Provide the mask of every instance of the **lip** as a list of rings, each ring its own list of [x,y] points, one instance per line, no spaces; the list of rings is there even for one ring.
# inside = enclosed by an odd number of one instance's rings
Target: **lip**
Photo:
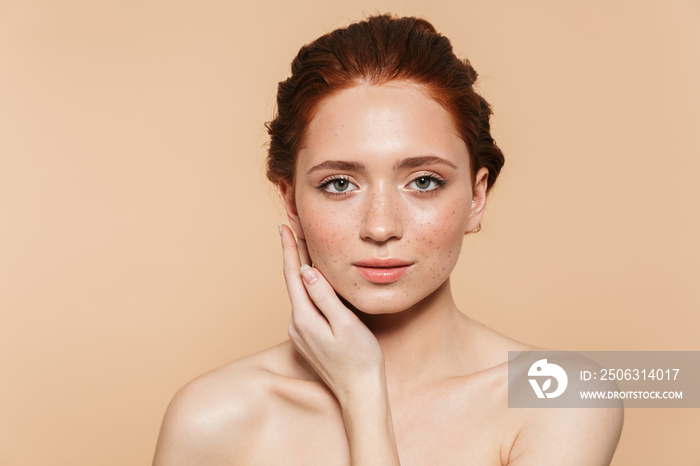
[[[409,262],[391,258],[383,259],[372,258],[359,261],[353,264],[358,274],[371,283],[380,284],[388,284],[393,283],[399,280],[409,271],[413,264]]]

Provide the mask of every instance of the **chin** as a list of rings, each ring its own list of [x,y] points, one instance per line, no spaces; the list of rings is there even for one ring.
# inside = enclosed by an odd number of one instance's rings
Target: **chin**
[[[371,290],[358,290],[353,293],[338,294],[342,302],[350,309],[357,314],[358,312],[362,314],[375,315],[396,314],[407,310],[422,302],[440,288],[439,284],[435,289],[427,290],[423,293],[412,293],[409,296],[404,289],[380,289],[375,292]]]
[[[362,300],[362,299],[350,301],[339,295],[340,298],[344,305],[356,314],[376,315],[393,314],[401,312],[409,308],[411,306],[406,306],[396,305],[399,303],[389,303],[365,302],[368,300]]]

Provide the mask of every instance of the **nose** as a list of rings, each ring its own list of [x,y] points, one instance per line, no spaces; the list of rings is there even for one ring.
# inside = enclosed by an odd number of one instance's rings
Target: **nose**
[[[360,230],[360,234],[362,239],[379,243],[383,243],[393,239],[397,239],[403,237],[403,224],[401,219],[400,202],[396,195],[391,193],[390,189],[383,189],[364,198],[364,213]]]

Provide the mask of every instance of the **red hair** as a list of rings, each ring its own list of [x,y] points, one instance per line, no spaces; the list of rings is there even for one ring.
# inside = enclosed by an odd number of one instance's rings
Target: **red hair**
[[[284,182],[291,186],[294,179],[296,154],[302,146],[307,128],[320,102],[325,98],[342,90],[361,84],[379,85],[396,81],[407,81],[423,86],[429,95],[446,109],[451,116],[458,134],[465,141],[470,157],[472,176],[481,166],[488,169],[488,190],[492,187],[504,163],[503,155],[490,134],[490,106],[472,87],[478,75],[467,59],[461,60],[455,56],[450,41],[425,20],[412,17],[396,18],[381,14],[333,31],[302,47],[291,65],[292,76],[278,84],[277,111],[274,119],[266,125],[271,138],[267,163],[267,177],[274,183]]]

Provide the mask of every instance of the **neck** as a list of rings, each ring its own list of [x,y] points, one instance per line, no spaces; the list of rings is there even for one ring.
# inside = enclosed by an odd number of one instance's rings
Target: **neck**
[[[372,315],[358,311],[357,315],[374,334],[381,345],[384,354],[387,380],[389,390],[397,393],[405,391],[413,387],[462,373],[463,369],[463,358],[456,358],[455,355],[464,354],[470,342],[465,338],[468,320],[457,308],[453,299],[448,279],[440,288],[410,308],[401,312],[388,314]]]

